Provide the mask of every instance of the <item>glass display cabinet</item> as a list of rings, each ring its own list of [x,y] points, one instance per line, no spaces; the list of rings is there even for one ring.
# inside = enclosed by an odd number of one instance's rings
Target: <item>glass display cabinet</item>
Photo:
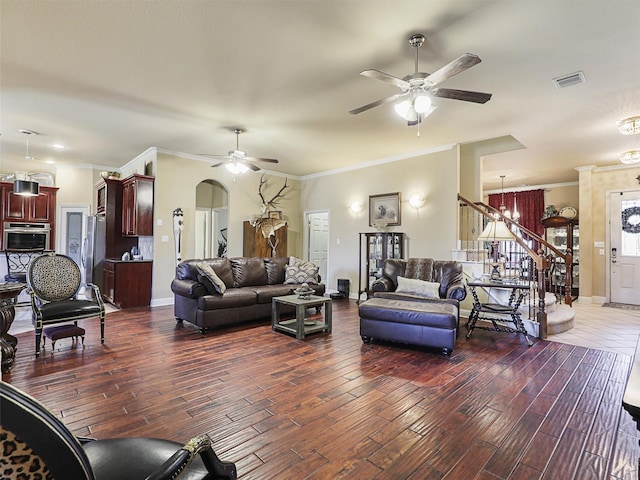
[[[360,245],[359,282],[358,303],[363,292],[366,293],[368,299],[371,295],[371,286],[373,282],[382,276],[384,261],[388,258],[403,258],[404,252],[404,234],[393,232],[377,232],[373,233],[360,233]]]
[[[543,219],[542,222],[545,228],[545,240],[565,254],[570,249],[573,255],[572,270],[572,281],[571,296],[577,298],[579,291],[579,227],[577,218],[568,218],[561,216],[556,216]],[[564,288],[566,279],[566,267],[563,263],[559,263],[552,269],[551,282],[550,288],[559,289]]]

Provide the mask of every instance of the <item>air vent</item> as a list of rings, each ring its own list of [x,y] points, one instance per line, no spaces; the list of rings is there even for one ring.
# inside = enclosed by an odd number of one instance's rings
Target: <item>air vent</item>
[[[558,89],[569,87],[578,84],[582,83],[586,83],[586,80],[583,71],[578,72],[560,77],[554,78],[553,81]]]

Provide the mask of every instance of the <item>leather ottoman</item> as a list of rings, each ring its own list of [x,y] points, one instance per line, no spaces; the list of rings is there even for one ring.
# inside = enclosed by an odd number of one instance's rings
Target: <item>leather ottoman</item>
[[[360,323],[360,332],[363,342],[370,343],[373,338],[422,346],[441,348],[444,354],[450,355],[454,348],[457,333],[458,321],[458,311],[456,306],[448,303],[440,302],[401,300],[374,297],[359,305]]]

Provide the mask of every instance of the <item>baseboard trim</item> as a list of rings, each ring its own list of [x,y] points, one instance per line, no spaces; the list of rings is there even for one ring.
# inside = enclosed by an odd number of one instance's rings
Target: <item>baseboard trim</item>
[[[165,297],[167,298],[153,299],[151,301],[150,306],[151,308],[165,306],[169,306],[174,304],[174,298],[172,297]]]

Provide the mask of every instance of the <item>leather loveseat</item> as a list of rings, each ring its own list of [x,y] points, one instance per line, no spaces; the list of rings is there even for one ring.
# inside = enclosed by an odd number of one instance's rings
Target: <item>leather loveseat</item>
[[[382,277],[372,284],[373,297],[359,305],[360,325],[360,333],[364,343],[370,343],[373,338],[377,339],[438,348],[448,355],[453,351],[459,324],[459,304],[466,296],[466,289],[463,283],[462,263],[452,261],[439,261],[428,258],[414,258],[409,260],[393,259],[385,260]]]
[[[185,320],[199,327],[203,333],[212,328],[265,318],[270,318],[273,297],[293,294],[293,290],[300,287],[301,283],[284,283],[292,280],[285,275],[292,261],[290,257],[257,258],[253,257],[236,257],[230,258],[192,259],[181,262],[176,268],[176,276],[171,285],[174,296],[174,313],[178,322]],[[203,262],[211,267],[217,276],[224,284],[223,293],[216,292],[207,283],[197,265]],[[323,295],[326,289],[324,284],[308,282],[315,295]]]

